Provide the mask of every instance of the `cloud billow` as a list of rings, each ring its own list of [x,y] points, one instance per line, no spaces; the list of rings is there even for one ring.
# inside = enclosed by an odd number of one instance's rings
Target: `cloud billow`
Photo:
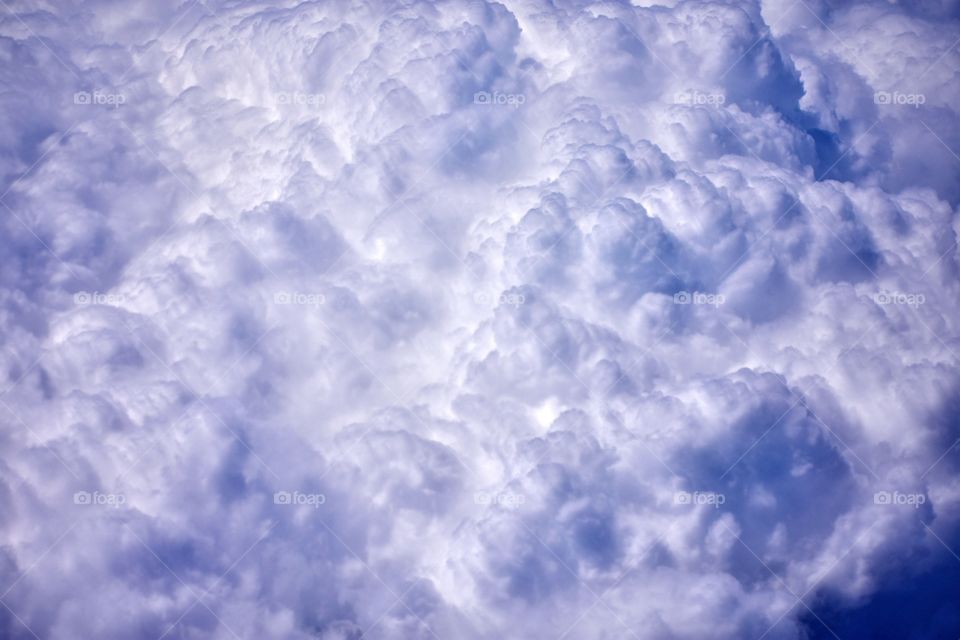
[[[949,601],[958,549],[957,429],[958,172],[956,12],[948,4],[686,1],[647,6],[616,3],[373,2],[8,2],[1,7],[0,225],[3,386],[0,391],[0,632],[3,638],[483,638],[490,637],[703,639],[853,637],[863,628],[925,639],[960,635]],[[904,596],[902,582],[914,582],[926,597]]]

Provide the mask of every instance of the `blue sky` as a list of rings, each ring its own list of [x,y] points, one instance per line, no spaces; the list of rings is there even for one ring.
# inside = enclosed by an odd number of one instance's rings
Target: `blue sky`
[[[0,0],[0,639],[324,639],[634,638],[638,640],[960,638],[960,418],[958,233],[960,10],[956,1],[725,0],[368,2],[260,0]]]

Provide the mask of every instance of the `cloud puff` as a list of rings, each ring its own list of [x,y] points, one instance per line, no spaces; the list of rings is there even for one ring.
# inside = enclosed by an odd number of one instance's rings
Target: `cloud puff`
[[[0,20],[3,249],[0,289],[5,383],[0,391],[0,627],[3,637],[200,638],[480,638],[491,637],[796,638],[829,636],[888,600],[905,574],[934,590],[949,579],[957,532],[957,166],[955,12],[949,5],[681,1],[640,7],[622,3],[228,3],[9,2]],[[941,606],[931,622],[904,626],[918,638],[956,631],[957,621]],[[915,601],[904,618],[930,613]]]

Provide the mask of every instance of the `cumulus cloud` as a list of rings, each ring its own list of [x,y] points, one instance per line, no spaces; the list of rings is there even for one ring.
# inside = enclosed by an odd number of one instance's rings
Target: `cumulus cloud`
[[[960,633],[949,588],[960,548],[958,463],[958,168],[956,8],[953,3],[756,1],[584,2],[150,2],[7,0],[0,4],[0,203],[2,207],[0,450],[0,633],[4,638],[606,638],[819,638],[896,627],[903,637],[931,638]],[[895,624],[883,612],[906,578],[928,594],[907,602]]]

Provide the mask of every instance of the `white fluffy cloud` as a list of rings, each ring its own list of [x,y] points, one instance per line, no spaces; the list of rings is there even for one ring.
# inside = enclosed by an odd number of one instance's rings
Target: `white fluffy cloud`
[[[5,382],[0,400],[0,636],[7,638],[484,638],[488,637],[799,638],[828,633],[822,603],[861,604],[886,588],[890,571],[916,572],[922,556],[951,561],[960,496],[957,480],[958,292],[956,13],[950,2],[921,9],[880,1],[834,7],[825,2],[510,3],[192,2],[8,2],[0,10],[2,266],[0,284]]]

